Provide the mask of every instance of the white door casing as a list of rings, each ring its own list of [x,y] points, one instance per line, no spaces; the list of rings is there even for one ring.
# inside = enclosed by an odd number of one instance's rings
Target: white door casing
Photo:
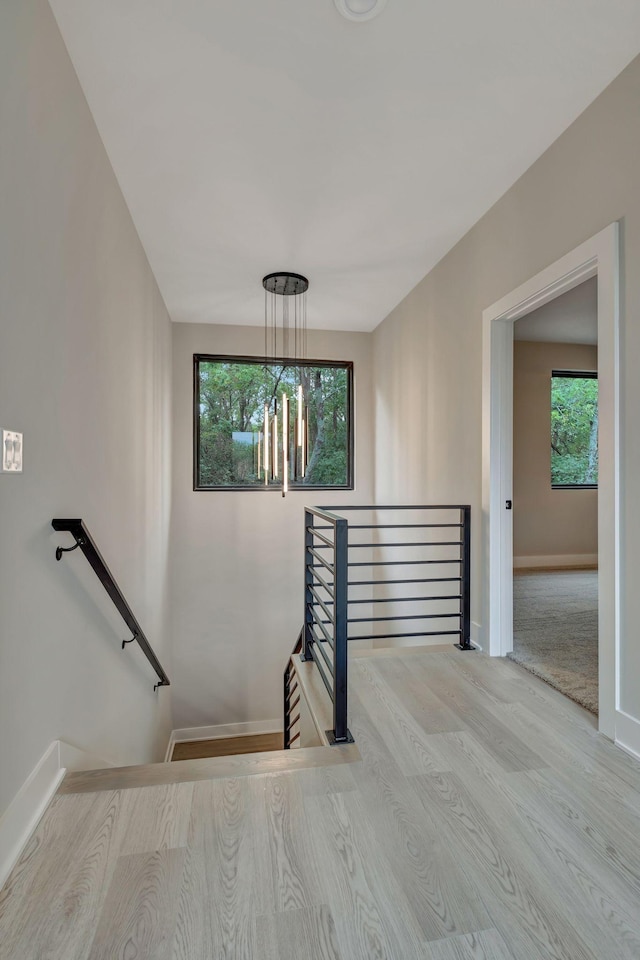
[[[619,694],[618,678],[620,623],[620,404],[618,223],[613,223],[483,311],[483,408],[482,499],[484,560],[488,569],[484,600],[484,646],[492,656],[505,656],[513,647],[513,549],[512,512],[505,509],[505,501],[512,499],[513,465],[513,322],[597,274],[598,283],[599,472],[598,493],[598,531],[599,731],[614,740]]]

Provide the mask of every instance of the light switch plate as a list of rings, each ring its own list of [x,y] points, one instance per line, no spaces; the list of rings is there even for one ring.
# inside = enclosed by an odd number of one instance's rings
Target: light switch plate
[[[11,473],[22,472],[23,454],[23,437],[22,433],[3,429],[2,434],[2,473]]]

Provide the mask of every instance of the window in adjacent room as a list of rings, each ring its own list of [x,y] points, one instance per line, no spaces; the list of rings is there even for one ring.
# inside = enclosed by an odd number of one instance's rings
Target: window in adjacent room
[[[596,488],[598,481],[598,381],[596,372],[582,371],[559,371],[552,371],[551,388],[551,481],[553,489],[566,488]]]
[[[278,484],[271,482],[265,487],[259,452],[264,420],[264,405],[282,397],[283,390],[292,399],[301,378],[308,410],[308,460],[304,478],[289,479],[290,489],[353,489],[353,365],[349,362],[312,361],[267,361],[258,358],[194,355],[194,490],[246,489],[279,489]]]

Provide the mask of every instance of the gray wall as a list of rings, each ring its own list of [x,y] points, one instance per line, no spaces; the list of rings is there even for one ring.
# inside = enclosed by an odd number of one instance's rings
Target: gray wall
[[[524,558],[570,556],[584,556],[587,563],[598,551],[597,525],[598,519],[598,490],[556,490],[551,489],[550,465],[551,375],[553,369],[596,371],[597,367],[597,347],[591,345],[514,341],[514,364],[513,529],[514,562],[526,565]]]
[[[193,353],[264,355],[264,328],[176,323],[173,328],[174,380],[174,460],[172,530],[172,617],[174,641],[174,724],[175,728],[282,718],[282,673],[303,621],[303,529],[305,504],[371,503],[373,492],[372,462],[373,454],[370,334],[309,331],[307,357],[354,361],[356,436],[355,492],[291,491],[284,500],[278,492],[192,491],[192,447]]]
[[[640,59],[636,59],[543,155],[374,332],[374,381],[376,385],[376,496],[379,501],[390,497],[471,502],[474,510],[473,620],[482,622],[481,598],[485,595],[486,566],[481,561],[481,434],[482,310],[612,222],[622,218],[622,400],[625,413],[621,439],[624,453],[622,514],[623,546],[622,596],[621,709],[640,718],[640,647],[634,627],[640,619],[640,596],[633,586],[640,568],[640,501],[637,478],[640,474],[640,434],[633,413],[640,405],[640,180],[637,172],[640,149]]]
[[[0,426],[24,431],[24,474],[0,476],[0,808],[2,812],[53,739],[62,739],[116,764],[160,759],[170,728],[170,690],[152,694],[153,674],[136,647],[120,652],[120,640],[128,636],[79,552],[55,563],[51,517],[84,517],[160,656],[167,658],[167,549],[170,496],[170,321],[46,0],[2,0],[0,16]]]

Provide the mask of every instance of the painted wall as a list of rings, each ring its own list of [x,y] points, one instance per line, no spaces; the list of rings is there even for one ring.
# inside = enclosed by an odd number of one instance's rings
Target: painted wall
[[[128,635],[83,557],[75,552],[56,564],[53,550],[61,538],[49,528],[52,517],[84,517],[161,659],[168,659],[167,598],[168,521],[170,502],[170,321],[49,7],[45,0],[4,0],[0,6],[0,373],[0,426],[24,432],[24,474],[0,476],[0,748],[0,813],[4,810],[50,743],[59,738],[113,763],[131,763],[161,758],[170,728],[170,689],[153,694],[153,673],[135,645],[121,653],[120,641]]]
[[[550,476],[550,460],[551,374],[553,369],[597,371],[597,347],[575,344],[514,341],[514,437],[513,460],[513,501],[514,565],[527,566],[532,558],[582,556],[585,563],[592,562],[598,551],[597,526],[598,490],[552,490]]]
[[[174,724],[176,728],[267,719],[282,720],[282,673],[303,621],[303,582],[304,506],[373,501],[373,455],[371,357],[372,337],[368,334],[309,331],[307,357],[354,361],[355,401],[355,491],[291,491],[284,500],[278,492],[193,491],[192,462],[193,354],[264,355],[264,328],[175,323],[173,330],[174,380],[174,459],[172,529],[172,626],[174,641]]]
[[[622,489],[623,571],[621,677],[621,710],[640,719],[640,642],[632,626],[640,620],[640,596],[633,586],[640,570],[640,498],[637,491],[640,472],[640,435],[632,413],[640,406],[640,218],[640,186],[638,176],[640,149],[640,59],[636,59],[541,157],[374,332],[374,366],[376,429],[376,499],[393,497],[407,501],[418,496],[434,501],[469,501],[473,509],[473,621],[482,623],[486,564],[482,553],[481,484],[482,310],[613,221],[621,218],[622,280],[622,407],[626,413],[621,438],[624,454]]]

